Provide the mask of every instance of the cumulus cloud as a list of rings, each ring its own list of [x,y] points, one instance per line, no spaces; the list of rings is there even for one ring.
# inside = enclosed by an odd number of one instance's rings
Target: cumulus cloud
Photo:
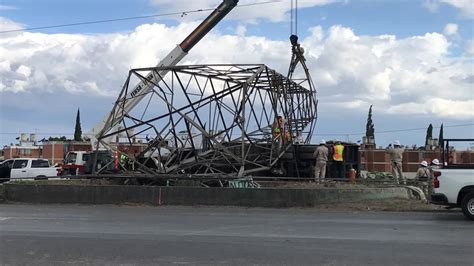
[[[364,36],[356,34],[351,28],[336,25],[326,29],[318,25],[310,29],[309,36],[302,40],[311,74],[317,87],[321,109],[336,105],[342,109],[366,111],[368,105],[384,106],[379,112],[390,114],[419,115],[430,115],[459,119],[474,119],[473,105],[474,97],[472,90],[473,82],[472,61],[449,57],[450,42],[441,33],[430,33],[400,39],[393,35]],[[159,24],[145,24],[128,33],[87,35],[75,34],[63,34],[23,33],[0,39],[0,93],[15,92],[20,98],[22,93],[58,93],[99,98],[105,96],[111,104],[118,94],[130,68],[154,66],[162,58],[196,26],[197,22],[184,22],[172,27]],[[289,42],[273,40],[263,36],[249,36],[241,24],[235,31],[235,35],[212,32],[199,43],[181,63],[186,64],[221,63],[264,63],[282,73],[286,73],[289,61]]]
[[[432,12],[437,12],[439,8],[440,4],[446,4],[451,6],[459,10],[464,17],[472,19],[474,16],[474,5],[472,1],[473,0],[425,0],[424,5],[426,8]]]
[[[474,56],[474,39],[473,41],[472,39],[468,41],[466,45],[466,54],[469,56]]]
[[[96,95],[111,96],[116,94],[117,88],[130,68],[135,67],[144,67],[156,64],[159,58],[167,54],[180,39],[196,25],[196,23],[188,23],[175,27],[168,28],[163,25],[144,25],[137,28],[134,32],[126,34],[81,35],[67,34],[49,34],[24,32],[5,38],[0,38],[0,77],[1,91],[19,92],[24,90],[53,92],[57,90],[65,90],[73,94],[90,93]],[[183,32],[183,34],[176,34],[176,32]]]
[[[288,19],[287,11],[288,13],[291,7],[289,1],[277,1],[263,5],[251,6],[244,6],[269,1],[261,0],[240,0],[238,6],[239,7],[230,14],[229,14],[228,18],[241,20],[250,23],[255,23],[257,19],[265,19],[274,22],[284,21]],[[213,8],[219,5],[223,1],[219,0],[196,0],[192,1],[186,0],[150,0],[151,4],[158,7],[162,12],[177,12]],[[348,0],[298,0],[298,8],[305,8],[326,5],[340,2],[342,3]],[[182,20],[193,20],[199,17],[204,17],[204,13],[191,13],[185,15],[180,18]],[[182,9],[186,6],[185,10]]]
[[[443,32],[443,34],[447,36],[456,35],[458,32],[458,25],[453,23],[449,23],[445,25]]]
[[[439,7],[439,2],[435,0],[425,0],[425,3],[424,1],[423,6],[431,12],[433,12],[433,13],[438,11]]]
[[[443,35],[436,33],[428,33],[424,35],[401,39],[389,35],[375,36],[357,36],[348,28],[340,26],[334,26],[326,33],[327,37],[317,43],[308,46],[319,51],[316,58],[310,58],[309,63],[316,72],[314,76],[319,87],[321,101],[340,102],[342,107],[351,108],[366,107],[371,104],[387,107],[382,111],[387,113],[431,115],[461,119],[474,118],[473,105],[474,95],[472,91],[472,62],[459,58],[449,58],[448,53],[450,44]],[[309,40],[318,38],[319,34]]]

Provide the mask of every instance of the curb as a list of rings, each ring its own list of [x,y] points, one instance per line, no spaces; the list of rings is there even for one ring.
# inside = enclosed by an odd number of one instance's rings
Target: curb
[[[332,188],[310,189],[254,188],[217,188],[183,187],[126,186],[106,185],[93,186],[75,185],[48,185],[26,184],[3,184],[4,199],[9,202],[36,203],[85,204],[146,204],[159,206],[164,205],[181,205],[192,206],[196,205],[211,206],[272,207],[313,207],[321,204],[351,202],[359,202],[367,200],[376,200],[397,198],[410,199],[410,194],[406,188],[388,188],[340,189]]]

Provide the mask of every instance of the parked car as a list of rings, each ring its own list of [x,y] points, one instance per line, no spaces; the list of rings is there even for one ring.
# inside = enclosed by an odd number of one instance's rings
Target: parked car
[[[55,167],[51,167],[48,160],[44,159],[36,158],[17,158],[3,161],[0,165],[0,182],[4,182],[13,179],[25,179],[29,178],[40,179],[46,179],[49,177],[57,176],[59,170]]]
[[[474,164],[468,163],[454,163],[449,160],[450,153],[449,152],[449,143],[456,141],[474,141],[474,140],[458,139],[449,139],[443,140],[447,143],[445,149],[442,149],[442,156],[443,166],[438,169],[434,169],[434,192],[431,196],[431,203],[441,205],[445,205],[453,207],[460,207],[467,218],[474,220]]]

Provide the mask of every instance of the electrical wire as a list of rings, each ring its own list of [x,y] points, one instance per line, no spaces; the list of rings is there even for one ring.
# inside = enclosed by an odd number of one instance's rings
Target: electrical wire
[[[428,128],[410,128],[408,129],[395,129],[391,130],[375,131],[374,134],[392,133],[399,132],[417,131],[420,130],[425,130]],[[361,132],[357,133],[335,133],[333,134],[329,133],[313,134],[316,136],[346,136],[361,135],[365,135],[365,132]],[[474,122],[470,124],[466,124],[450,125],[446,125],[442,126],[445,128],[462,127],[474,126]],[[437,127],[432,127],[435,128],[440,128],[440,126],[435,126]]]
[[[66,27],[85,25],[105,23],[121,21],[133,20],[149,18],[156,17],[160,17],[178,15],[184,16],[193,13],[197,13],[211,11],[215,10],[215,8],[204,8],[206,9],[201,9],[185,11],[166,13],[157,14],[141,16],[128,17],[122,18],[118,18],[102,20],[89,21],[72,23],[52,25],[20,29],[0,31],[0,34],[18,32],[46,29]],[[239,8],[253,6],[269,4],[281,2],[281,0],[275,0],[273,1],[269,1],[238,5],[235,7]]]
[[[399,129],[387,130],[379,131],[373,132],[377,134],[385,133],[404,132],[421,130],[425,130],[428,128],[411,128],[407,129]],[[345,136],[350,135],[364,135],[365,133],[366,132],[362,132],[358,133],[332,133],[334,134],[328,133],[315,134],[313,135],[322,136],[329,136],[334,135],[332,136],[343,135]],[[37,135],[73,135],[73,133],[57,132],[38,132]],[[474,126],[474,122],[469,124],[445,125],[443,126],[444,128],[465,127]],[[19,133],[8,132],[4,133],[5,132],[0,132],[0,135],[18,135]],[[432,127],[435,128],[440,128],[440,126],[435,126],[437,127]]]

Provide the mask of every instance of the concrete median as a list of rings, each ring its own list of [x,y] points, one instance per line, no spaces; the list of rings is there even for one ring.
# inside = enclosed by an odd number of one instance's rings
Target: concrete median
[[[268,188],[253,189],[249,188],[211,188],[189,187],[167,187],[96,185],[91,186],[77,185],[61,185],[11,184],[3,184],[3,198],[9,202],[38,203],[57,203],[66,204],[70,203],[89,204],[138,204],[161,205],[204,205],[227,206],[264,207],[313,207],[319,204],[338,203],[359,202],[368,200],[391,199],[389,198],[409,199],[410,195],[407,189],[398,187],[386,188],[342,189],[332,188],[310,189]]]

